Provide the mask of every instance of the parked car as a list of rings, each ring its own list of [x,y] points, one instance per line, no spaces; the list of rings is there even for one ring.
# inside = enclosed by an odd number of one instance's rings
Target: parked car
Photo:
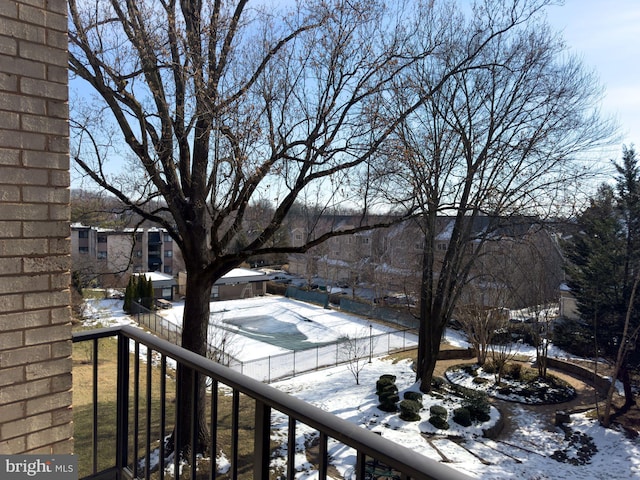
[[[173,307],[172,303],[164,299],[156,299],[156,304],[157,308],[164,309],[169,309]]]

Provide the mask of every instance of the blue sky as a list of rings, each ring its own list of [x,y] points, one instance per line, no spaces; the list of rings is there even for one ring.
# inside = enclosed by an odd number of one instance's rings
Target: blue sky
[[[575,53],[581,57],[586,68],[595,70],[606,90],[601,107],[603,114],[616,118],[620,126],[621,140],[605,153],[604,161],[621,159],[622,144],[628,145],[635,144],[640,151],[640,0],[565,0],[563,6],[550,6],[547,10],[548,19],[552,27],[561,32],[571,52]],[[76,81],[75,87],[80,88],[80,92],[87,91],[85,86],[80,87]]]
[[[640,149],[640,0],[565,0],[564,6],[548,7],[548,19],[552,26],[561,31],[571,51],[579,55],[587,68],[595,70],[606,90],[602,105],[603,113],[617,118],[621,129],[622,139],[614,153],[620,158],[622,143],[628,146],[633,143]]]

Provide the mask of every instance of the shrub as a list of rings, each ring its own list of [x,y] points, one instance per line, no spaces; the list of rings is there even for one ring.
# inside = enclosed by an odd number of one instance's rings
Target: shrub
[[[572,354],[585,357],[590,357],[594,355],[594,348],[592,336],[592,329],[588,324],[574,320],[565,319],[554,323],[553,334],[553,344]]]
[[[407,421],[416,421],[420,420],[419,412],[422,408],[422,404],[415,400],[404,399],[399,403],[400,415],[400,419]]]
[[[512,392],[512,388],[508,385],[501,385],[497,390],[497,391],[499,394],[507,396],[511,394]]]
[[[393,375],[388,375],[384,374],[376,381],[376,394],[378,395],[379,403],[378,408],[383,411],[388,412],[393,412],[397,411],[397,404],[400,399],[397,393],[398,391],[395,382],[396,377]]]
[[[399,392],[396,385],[392,383],[393,384],[388,384],[379,386],[376,393],[379,397],[382,394],[395,393]]]
[[[378,408],[383,411],[388,412],[393,412],[397,411],[397,403],[400,399],[397,393],[392,391],[387,391],[389,392],[384,392],[379,395],[379,404]]]
[[[463,407],[469,410],[472,420],[477,420],[481,422],[484,422],[490,419],[490,404],[487,395],[483,392],[468,390],[462,403],[462,407]]]
[[[506,368],[505,375],[510,378],[516,380],[520,380],[522,376],[522,365],[519,363],[509,363]]]
[[[493,374],[497,372],[497,369],[495,364],[491,361],[486,361],[482,366],[483,370],[487,373],[489,374]]]
[[[385,412],[396,412],[397,410],[397,402],[399,401],[399,397],[397,395],[394,397],[389,397],[384,399],[380,399],[380,402],[378,406],[379,409]]]
[[[446,408],[440,405],[434,405],[430,407],[430,412],[431,416],[437,416],[441,417],[446,420],[448,415],[448,412]]]
[[[407,400],[414,400],[421,403],[423,398],[422,393],[413,391],[406,391],[408,392],[404,392],[403,398]]]
[[[449,425],[447,421],[443,418],[439,416],[431,416],[429,419],[429,423],[431,423],[434,427],[438,429],[445,430],[449,429]]]
[[[462,368],[463,371],[468,374],[474,377],[476,377],[478,374],[476,365],[464,365]]]
[[[446,382],[446,381],[443,377],[435,376],[437,377],[432,377],[431,384],[433,389],[440,390],[442,389]]]
[[[395,386],[395,381],[396,377],[392,375],[382,375],[376,382],[376,393],[378,394],[391,386],[397,390]]]
[[[482,377],[475,377],[474,379],[473,377],[472,383],[476,384],[481,385],[485,384],[490,383],[490,380],[486,378]]]
[[[471,413],[468,408],[461,407],[454,410],[453,415],[453,421],[462,426],[467,427],[472,425]]]

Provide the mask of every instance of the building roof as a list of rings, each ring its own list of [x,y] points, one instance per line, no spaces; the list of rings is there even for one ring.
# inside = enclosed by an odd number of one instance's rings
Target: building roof
[[[263,272],[242,268],[234,268],[214,283],[220,285],[264,281],[268,280],[267,274]]]
[[[175,278],[171,275],[156,271],[151,272],[135,273],[132,275],[144,275],[148,279],[149,279],[153,282],[165,282],[169,281],[173,282]]]

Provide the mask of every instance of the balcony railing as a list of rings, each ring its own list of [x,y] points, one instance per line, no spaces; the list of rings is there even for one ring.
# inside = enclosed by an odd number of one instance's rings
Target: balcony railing
[[[175,478],[174,472],[181,472],[180,479],[246,478],[255,480],[294,479],[302,462],[310,470],[317,470],[318,478],[377,479],[463,479],[468,477],[442,464],[415,453],[380,436],[271,387],[133,327],[124,326],[75,333],[72,340],[88,352],[84,368],[89,371],[90,382],[83,380],[82,388],[90,390],[90,406],[84,419],[76,419],[76,448],[80,463],[85,465],[80,477],[102,479]],[[175,430],[194,428],[195,414],[188,425],[180,425],[175,400],[178,386],[173,373],[183,367],[192,369],[205,378],[208,386],[206,416],[211,431],[209,452],[223,452],[206,461],[192,453],[184,464],[175,456],[166,464],[167,448],[163,440]],[[353,464],[347,473],[340,473],[331,465],[330,452],[335,450],[337,442],[344,449],[352,449]],[[89,424],[87,440],[81,440],[78,435],[82,422]],[[106,418],[115,420],[108,430],[104,424]],[[275,436],[273,422],[282,427]],[[110,384],[106,377],[114,377],[115,386]],[[194,412],[199,409],[192,404],[190,410]],[[110,351],[115,358],[109,364]],[[112,417],[104,414],[112,409]],[[195,378],[191,387],[197,389]]]

